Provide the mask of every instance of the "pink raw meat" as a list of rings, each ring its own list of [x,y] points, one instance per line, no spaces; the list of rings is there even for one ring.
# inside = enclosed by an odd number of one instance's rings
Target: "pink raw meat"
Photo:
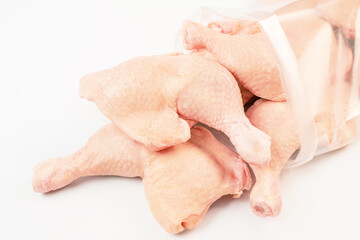
[[[158,150],[185,142],[190,138],[190,128],[184,119],[198,121],[223,132],[229,137],[243,159],[256,165],[264,165],[270,160],[270,141],[267,135],[252,126],[244,113],[240,91],[237,83],[231,73],[218,63],[212,60],[195,54],[191,55],[174,54],[146,57],[137,57],[110,69],[88,75],[82,78],[80,82],[80,95],[96,103],[99,109],[118,127],[130,137],[153,150]]]
[[[51,159],[39,164],[34,168],[33,183],[34,190],[38,192],[49,192],[63,187],[82,176],[105,175],[111,175],[131,177],[142,176],[146,195],[151,210],[156,219],[165,230],[171,233],[176,233],[195,227],[203,218],[211,204],[222,196],[231,194],[235,197],[239,197],[244,189],[250,189],[252,182],[248,168],[238,155],[216,140],[208,130],[202,127],[194,127],[191,131],[192,138],[187,142],[158,152],[152,152],[126,135],[113,124],[109,124],[93,135],[84,147],[68,157]]]

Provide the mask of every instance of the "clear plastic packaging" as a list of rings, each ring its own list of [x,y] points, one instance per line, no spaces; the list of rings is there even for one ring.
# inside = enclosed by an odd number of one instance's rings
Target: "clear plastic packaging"
[[[299,1],[282,1],[275,6],[282,6],[277,9],[272,5],[263,5],[262,9],[212,9],[203,8],[194,13],[190,19],[206,26],[212,22],[242,22],[252,26],[260,26],[268,45],[274,57],[281,76],[281,81],[285,96],[294,118],[297,128],[301,147],[299,151],[293,155],[287,166],[294,167],[305,164],[316,156],[342,147],[353,141],[359,136],[360,110],[360,13],[360,0],[301,0]],[[230,141],[221,134],[215,133],[219,140],[231,147]]]

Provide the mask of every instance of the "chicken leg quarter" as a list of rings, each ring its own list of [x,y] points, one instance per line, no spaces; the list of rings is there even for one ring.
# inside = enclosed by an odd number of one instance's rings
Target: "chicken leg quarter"
[[[109,124],[95,133],[84,147],[69,157],[63,158],[51,159],[40,164],[34,168],[33,184],[34,190],[38,192],[47,192],[63,187],[81,176],[98,175],[112,175],[132,177],[141,176],[143,180],[146,196],[152,212],[156,219],[165,230],[172,233],[177,233],[194,227],[201,221],[211,204],[223,195],[231,194],[238,198],[244,189],[249,189],[252,183],[249,169],[239,156],[216,140],[208,130],[202,127],[194,127],[191,131],[192,137],[188,142],[157,152],[151,152],[141,144],[135,142],[127,136],[113,124]],[[227,167],[229,162],[233,162],[231,170]],[[236,170],[238,178],[232,174]]]
[[[285,100],[284,93],[281,84],[279,72],[274,59],[261,31],[253,34],[241,33],[234,35],[224,34],[191,21],[185,21],[183,24],[183,37],[184,47],[189,50],[198,49],[204,49],[212,53],[217,60],[228,69],[245,88],[249,90],[255,95],[262,98],[279,101]]]
[[[233,76],[221,65],[215,61],[196,55],[183,55],[179,54],[147,57],[138,57],[123,63],[113,68],[85,76],[80,82],[80,95],[96,103],[99,109],[118,127],[130,137],[153,150],[160,150],[187,141],[190,137],[190,130],[186,120],[198,121],[223,132],[229,137],[239,153],[244,160],[256,165],[266,165],[270,158],[270,141],[268,136],[251,125],[244,113],[240,91],[237,83]]]

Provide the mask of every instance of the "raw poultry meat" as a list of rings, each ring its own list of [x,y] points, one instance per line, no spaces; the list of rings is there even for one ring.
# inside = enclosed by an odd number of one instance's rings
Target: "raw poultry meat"
[[[256,102],[246,113],[253,125],[265,132],[271,137],[272,142],[271,149],[272,155],[269,165],[261,167],[250,165],[256,178],[256,181],[250,195],[250,202],[253,212],[257,215],[263,217],[269,216],[276,217],[280,212],[282,203],[281,199],[280,182],[280,175],[283,168],[291,156],[300,146],[293,118],[286,101],[282,102],[267,101],[261,99]],[[315,118],[318,129],[319,135],[326,135],[329,142],[336,142],[338,147],[342,147],[355,137],[357,129],[357,124],[356,119],[349,120],[337,125],[329,123],[329,116]],[[334,134],[334,127],[336,130],[336,134]]]
[[[318,132],[318,136],[323,145],[329,144],[333,142],[333,136],[338,131],[340,136],[347,119],[352,106],[350,104],[352,96],[351,93],[351,86],[348,80],[353,61],[353,54],[347,45],[344,39],[341,35],[336,35],[330,25],[317,17],[312,16],[307,16],[293,17],[289,15],[281,18],[281,23],[288,37],[290,43],[298,60],[298,64],[304,85],[317,126]],[[302,32],[307,32],[307,36],[303,36]]]
[[[242,97],[243,103],[245,105],[250,102],[253,102],[250,100],[255,99],[256,99],[256,96],[250,91],[243,86],[239,83],[239,86]]]
[[[110,120],[130,137],[135,140],[154,150],[163,149],[187,141],[190,137],[190,128],[184,119],[201,122],[223,132],[229,137],[243,159],[255,165],[264,165],[270,160],[270,141],[268,136],[252,126],[244,114],[241,96],[238,85],[233,77],[225,68],[215,61],[196,55],[173,54],[148,57],[136,57],[113,68],[85,76],[80,83],[80,95],[96,103],[98,107]]]
[[[211,204],[222,196],[231,194],[235,197],[239,197],[244,189],[249,189],[252,183],[249,169],[239,156],[216,140],[206,128],[196,126],[191,131],[191,138],[188,142],[157,152],[151,152],[144,146],[131,139],[113,124],[108,124],[92,136],[84,147],[69,157],[51,159],[40,164],[34,168],[33,183],[34,190],[38,192],[46,192],[58,189],[65,186],[81,176],[112,175],[130,177],[142,177],[146,196],[152,212],[156,219],[165,230],[172,233],[177,233],[194,227],[201,221]],[[233,175],[233,171],[238,172],[239,179]]]
[[[279,17],[281,24],[295,53],[306,91],[309,97],[315,120],[320,147],[325,147],[339,148],[350,142],[355,137],[357,130],[356,119],[347,120],[350,108],[350,92],[351,86],[347,80],[353,61],[353,55],[341,36],[336,37],[330,25],[314,15],[306,15],[290,14]],[[261,167],[251,166],[256,178],[256,182],[251,192],[250,201],[253,212],[259,216],[277,216],[281,211],[280,173],[290,157],[300,146],[293,117],[286,102],[277,102],[258,100],[246,113],[252,124],[270,136],[272,141],[271,150],[272,155],[269,165]],[[226,34],[242,34],[242,31],[249,32],[256,32],[261,31],[260,25],[253,21],[244,20],[236,22],[210,22],[209,27]]]
[[[55,158],[49,159],[35,166],[33,174],[33,187],[35,191],[44,193],[56,190],[65,186],[77,179],[84,176],[107,175],[111,175],[129,177],[143,177],[145,165],[145,159],[149,158],[152,153],[147,150],[143,145],[136,142],[122,132],[112,124],[109,124],[96,132],[88,141],[85,146],[77,151],[73,154],[67,157]]]
[[[142,178],[146,197],[154,217],[167,232],[176,233],[195,227],[203,218],[211,204],[224,195],[232,195],[236,198],[251,187],[252,181],[246,161],[250,164],[256,178],[256,182],[250,194],[250,201],[253,212],[259,216],[277,216],[281,209],[280,177],[282,170],[293,153],[301,147],[294,117],[294,111],[286,101],[275,59],[259,24],[248,20],[213,22],[206,27],[192,21],[185,21],[182,30],[184,45],[190,54],[177,53],[146,57],[137,57],[110,69],[87,75],[80,80],[80,95],[95,103],[98,107],[112,122],[93,135],[84,147],[68,157],[51,159],[39,164],[34,168],[33,187],[35,191],[44,193],[64,187],[81,176],[108,175]],[[349,46],[355,36],[355,30],[360,1],[348,0],[302,0],[290,5],[276,12],[296,58],[300,75],[314,120],[318,139],[318,150],[322,148],[333,150],[342,147],[354,139],[358,128],[353,112],[359,99],[353,85],[352,66],[357,63]],[[239,154],[233,152],[216,140],[208,130],[194,124],[200,122],[227,134]],[[244,104],[248,108],[258,97],[263,98],[258,100],[244,114]]]
[[[331,27],[322,20],[311,17],[282,22],[299,62],[299,66],[304,84],[310,100],[314,115],[320,147],[332,144],[336,148],[342,147],[354,139],[357,129],[356,119],[346,120],[349,113],[350,91],[350,85],[346,80],[348,71],[351,69],[352,55],[342,38],[335,39]],[[294,121],[286,102],[281,103],[259,100],[246,113],[253,125],[266,133],[271,137],[272,143],[271,147],[272,157],[269,165],[262,168],[251,166],[256,178],[256,182],[251,192],[250,199],[252,210],[259,216],[277,216],[281,209],[280,174],[290,156],[300,147]],[[302,32],[308,32],[307,37],[302,37]],[[300,22],[304,23],[297,27],[293,27]],[[295,43],[297,39],[300,44]]]
[[[237,34],[241,35],[242,34],[256,34],[261,33],[261,29],[260,25],[256,22],[251,20],[247,20],[243,19],[245,20],[231,21],[219,21],[211,22],[208,24],[208,28],[224,34],[236,35]]]
[[[345,42],[344,38],[340,35],[335,36],[333,30],[329,24],[315,15],[307,13],[299,14],[294,14],[288,13],[280,16],[280,22],[285,32],[291,46],[297,58],[302,80],[307,93],[314,116],[322,119],[323,124],[327,125],[331,122],[341,124],[344,120],[349,111],[351,99],[346,94],[350,93],[350,86],[347,79],[352,66],[353,58],[352,52]],[[217,31],[228,34],[242,34],[242,31],[249,32],[256,32],[261,31],[260,25],[256,22],[247,20],[232,22],[213,22],[208,25]],[[323,131],[323,134],[328,131]]]
[[[333,25],[339,27],[345,35],[349,38],[354,38],[355,36],[357,16],[358,16],[360,8],[360,1],[356,0],[301,0],[293,3],[283,8],[279,9],[276,13],[280,15],[287,14],[295,12],[308,11],[313,11],[321,17]]]
[[[211,204],[220,197],[227,194],[233,194],[235,198],[240,196],[243,189],[249,189],[252,183],[248,169],[245,163],[236,154],[216,140],[209,131],[201,127],[195,127],[192,131],[192,137],[189,142],[176,146],[169,150],[165,150],[156,157],[149,161],[149,165],[145,170],[144,184],[147,197],[150,203],[150,207],[156,218],[168,231],[175,232],[181,231],[185,228],[191,229],[201,220]],[[236,169],[240,174],[241,178],[236,179],[231,173]],[[227,168],[228,162],[233,162],[232,169]]]
[[[245,105],[252,99],[256,97],[252,92],[247,89],[239,82],[238,81],[238,86],[239,86],[243,103],[243,105]],[[200,56],[216,61],[216,57],[208,51],[204,49],[197,49],[190,51],[191,54]]]
[[[262,33],[246,34],[248,33],[232,35],[226,34],[213,30],[195,22],[185,21],[183,24],[183,37],[184,47],[189,50],[196,49],[205,49],[214,55],[217,61],[226,67],[244,87],[251,91],[255,95],[259,97],[271,100],[285,100],[283,90],[281,84],[279,72],[276,66],[274,59]]]
[[[318,26],[318,33],[311,35],[311,30],[307,38],[309,42],[306,46],[294,45],[296,54],[299,59],[299,65],[303,78],[313,109],[317,132],[320,141],[319,146],[327,146],[331,145],[335,148],[339,148],[350,142],[355,137],[357,130],[357,126],[356,119],[346,120],[349,113],[350,91],[350,84],[346,81],[347,73],[351,67],[351,59],[352,54],[340,37],[337,42],[334,37],[331,37],[332,31],[326,25],[316,24],[316,21],[308,21],[309,26]],[[287,161],[299,146],[297,134],[292,115],[286,102],[275,102],[259,100],[246,113],[252,124],[269,135],[271,138],[271,150],[272,156],[269,165],[261,168],[255,166],[251,166],[256,178],[256,182],[252,190],[250,197],[250,201],[252,209],[257,216],[276,216],[280,213],[281,207],[280,182],[280,174]],[[335,59],[340,60],[340,63],[334,64]],[[304,28],[298,28],[299,32]],[[315,50],[319,53],[314,55]]]
[[[286,102],[276,102],[263,100],[261,99],[254,103],[254,104],[246,113],[252,123],[271,137],[272,144],[271,147],[271,159],[269,165],[262,167],[251,166],[252,169],[256,178],[255,184],[251,191],[250,200],[251,208],[256,215],[264,217],[267,216],[276,216],[280,213],[281,207],[280,176],[282,170],[288,160],[294,152],[298,149],[300,145],[297,134],[295,124],[292,118],[292,115],[288,107]]]

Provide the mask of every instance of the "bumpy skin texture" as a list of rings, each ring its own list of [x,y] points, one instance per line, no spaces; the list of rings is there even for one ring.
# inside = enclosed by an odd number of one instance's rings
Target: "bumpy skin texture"
[[[280,174],[284,166],[290,157],[299,147],[299,142],[294,123],[286,102],[274,102],[262,100],[258,100],[246,113],[253,125],[257,127],[269,135],[271,138],[272,143],[271,148],[271,159],[269,165],[263,167],[251,166],[256,178],[256,182],[251,192],[250,199],[251,208],[256,215],[264,217],[267,216],[276,216],[280,213],[282,202],[281,203],[280,182]]]
[[[177,233],[194,227],[201,221],[211,204],[222,196],[230,194],[239,197],[244,189],[250,189],[252,182],[249,170],[240,157],[215,139],[208,130],[202,127],[194,127],[191,131],[192,137],[188,142],[157,152],[151,152],[142,145],[134,141],[111,123],[93,135],[84,147],[69,157],[63,158],[51,159],[40,164],[34,168],[33,187],[35,191],[45,193],[65,186],[79,177],[93,175],[111,175],[131,177],[141,176],[143,180],[146,196],[152,212],[157,220],[165,230],[171,233]]]
[[[306,13],[302,14],[283,13],[279,19],[297,59],[306,91],[308,95],[312,109],[318,123],[320,138],[325,136],[327,143],[331,142],[332,136],[328,130],[331,127],[335,133],[337,128],[342,129],[338,124],[342,124],[345,128],[345,120],[349,110],[351,102],[350,98],[351,87],[346,80],[348,73],[351,69],[353,60],[353,55],[341,36],[336,37],[331,26],[327,22],[313,14]],[[249,32],[254,32],[261,31],[259,24],[253,21],[244,20],[233,22],[213,22],[208,25],[218,31],[230,34],[240,34],[244,31]]]
[[[184,119],[203,123],[227,134],[243,159],[256,165],[264,165],[270,160],[270,141],[267,135],[252,126],[245,116],[240,92],[236,80],[225,68],[215,61],[195,54],[189,55],[174,54],[158,56],[134,58],[113,68],[85,76],[80,82],[80,95],[96,103],[98,107],[110,120],[130,137],[153,150],[158,150],[185,142],[190,138],[190,127]]]
[[[269,165],[261,167],[250,165],[256,178],[255,184],[251,191],[250,200],[252,210],[257,215],[263,217],[269,216],[274,217],[280,213],[281,208],[280,175],[283,168],[290,157],[300,146],[293,118],[286,102],[278,102],[268,101],[259,99],[246,113],[252,124],[269,135],[272,141],[271,148],[271,159]],[[341,147],[348,143],[355,138],[357,130],[357,121],[354,119],[348,121],[342,120],[342,123],[334,122],[331,116],[325,115],[318,115],[315,117],[318,136],[326,136],[326,142],[324,144],[335,142],[338,147]]]
[[[144,170],[144,160],[148,158],[151,154],[143,145],[134,141],[112,124],[108,124],[96,132],[88,141],[85,146],[73,154],[67,157],[50,159],[43,162],[34,167],[33,180],[33,185],[34,191],[43,193],[59,189],[69,184],[73,181],[83,176],[104,175],[112,175],[128,177],[142,177]]]
[[[238,84],[238,85],[240,89],[243,105],[245,105],[252,99],[256,96],[243,86],[239,81]],[[194,49],[196,50],[192,50],[191,53],[192,55],[196,55],[200,56],[216,61],[216,57],[211,53],[204,49]],[[227,22],[223,22],[226,24],[227,24]]]
[[[212,203],[223,195],[232,194],[236,197],[240,196],[242,189],[249,189],[251,186],[250,174],[245,164],[231,150],[217,142],[208,130],[200,127],[195,127],[192,131],[192,139],[188,142],[162,151],[162,153],[148,161],[143,180],[146,195],[150,205],[150,208],[158,222],[169,232],[181,232],[186,228],[190,229],[197,225],[203,217]],[[226,169],[229,167],[223,165],[224,162],[234,162],[233,168],[240,170],[242,178],[239,183],[230,173],[234,170]]]
[[[353,58],[352,53],[341,37],[336,38],[330,25],[323,20],[313,15],[302,15],[291,14],[280,17],[280,22],[285,32],[297,58],[304,83],[315,117],[317,132],[320,139],[320,146],[332,145],[336,147],[341,147],[350,142],[355,136],[357,129],[356,119],[346,121],[350,106],[350,97],[351,87],[346,78],[351,69]],[[287,161],[299,146],[298,138],[294,122],[285,102],[274,102],[259,100],[246,112],[252,124],[270,136],[272,141],[271,150],[272,155],[269,165],[261,167],[251,166],[256,177],[256,182],[252,190],[250,197],[251,206],[254,213],[259,216],[277,216],[281,209],[280,174]],[[209,27],[226,34],[242,34],[242,31],[249,32],[255,32],[262,31],[257,23],[246,20],[234,22],[210,22]]]
[[[189,50],[196,49],[204,49],[212,53],[219,62],[226,67],[245,88],[250,90],[255,95],[267,99],[280,101],[285,99],[281,84],[279,72],[277,68],[273,57],[262,33],[261,32],[252,34],[245,33],[233,35],[222,33],[190,21],[183,22],[183,29],[182,31],[184,47]],[[225,32],[229,30],[225,29]]]

